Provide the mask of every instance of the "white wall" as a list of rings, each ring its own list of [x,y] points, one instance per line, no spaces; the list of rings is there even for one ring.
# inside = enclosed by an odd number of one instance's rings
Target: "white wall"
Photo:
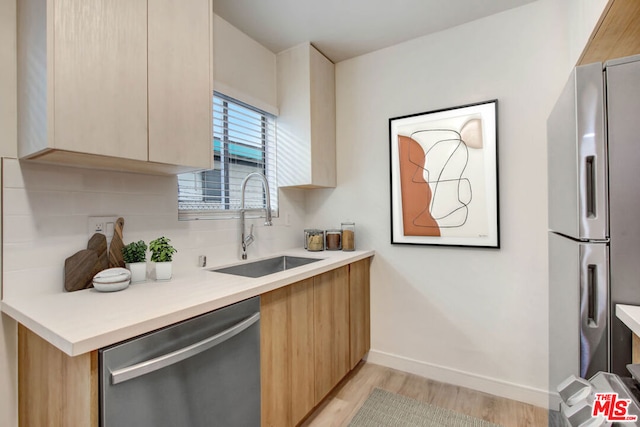
[[[0,313],[0,425],[10,427],[18,426],[18,411],[17,404],[18,396],[17,391],[18,387],[17,382],[17,323],[3,313]]]
[[[610,0],[570,0],[567,2],[568,8],[568,17],[569,23],[568,27],[569,35],[569,44],[570,52],[569,59],[572,67],[576,64],[582,53],[584,47],[592,36],[599,19]]]
[[[17,151],[17,147],[15,142],[17,137],[17,103],[16,98],[17,94],[16,77],[17,72],[16,61],[16,0],[0,0],[0,157],[16,156]]]
[[[0,0],[0,156],[16,156],[17,121],[16,84],[16,0]],[[0,312],[0,426],[17,426],[17,345],[16,322]],[[0,277],[0,296],[2,293],[2,283]],[[0,224],[0,240],[2,237],[2,228]],[[0,269],[3,264],[0,256]]]
[[[337,64],[337,128],[338,188],[311,192],[307,195],[307,226],[327,226],[351,217],[356,223],[358,245],[376,249],[372,270],[372,351],[368,360],[437,379],[544,406],[548,405],[547,372],[548,365],[546,119],[571,69],[571,53],[568,19],[574,19],[566,3],[558,0],[541,0],[516,9]],[[501,250],[464,248],[391,246],[390,237],[388,118],[482,101],[498,98],[499,185]]]

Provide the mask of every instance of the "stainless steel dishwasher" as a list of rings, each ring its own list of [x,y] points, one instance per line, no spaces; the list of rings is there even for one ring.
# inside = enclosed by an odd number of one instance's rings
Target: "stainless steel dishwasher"
[[[260,343],[259,329],[260,307],[259,296],[103,349],[99,350],[100,384],[100,426],[105,427],[198,427],[202,426],[249,427],[260,425]]]

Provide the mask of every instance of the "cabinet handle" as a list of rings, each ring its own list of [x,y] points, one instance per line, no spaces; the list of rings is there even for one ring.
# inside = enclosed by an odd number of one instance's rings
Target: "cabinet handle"
[[[115,385],[158,370],[192,357],[216,346],[242,332],[260,320],[260,311],[256,313],[222,332],[191,345],[172,352],[134,365],[116,370],[111,372],[111,383]]]

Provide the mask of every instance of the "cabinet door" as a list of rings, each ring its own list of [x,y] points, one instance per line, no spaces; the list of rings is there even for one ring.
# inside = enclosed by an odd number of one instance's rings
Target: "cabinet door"
[[[312,182],[314,186],[325,187],[336,187],[337,183],[336,178],[336,107],[335,84],[335,65],[312,46],[310,52],[310,84],[311,102],[310,106],[311,116],[311,132]]]
[[[20,427],[43,426],[58,427],[77,426],[98,427],[98,356],[96,351],[73,357],[68,356],[32,332],[22,325],[18,325],[18,391],[19,423]]]
[[[278,162],[281,173],[278,177],[279,187],[299,187],[303,188],[336,187],[335,108],[335,65],[307,42],[284,51],[277,55],[277,83],[279,110],[278,123]]]
[[[350,370],[349,349],[349,267],[345,266],[314,277],[314,348],[315,370],[315,400],[317,404]]]
[[[212,122],[211,57],[212,53],[210,28],[212,16],[210,10],[210,0],[149,0],[148,22],[149,30],[148,76],[149,92],[149,161],[210,169],[212,158]]]
[[[314,406],[313,325],[313,278],[305,280],[261,295],[261,365],[262,427],[287,427],[296,425]]]
[[[370,349],[370,284],[369,267],[370,259],[369,258],[350,264],[349,268],[350,314],[350,367],[352,370]]]
[[[57,0],[53,3],[53,49],[46,49],[55,58],[48,61],[54,67],[53,80],[49,82],[49,102],[53,102],[53,139],[54,148],[63,150],[141,160],[147,160],[147,29],[146,24],[147,0]]]

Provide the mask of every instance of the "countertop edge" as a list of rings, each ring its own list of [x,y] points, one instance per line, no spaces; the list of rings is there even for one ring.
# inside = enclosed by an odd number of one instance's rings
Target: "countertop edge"
[[[628,305],[620,304],[616,304],[616,316],[634,333],[640,337],[640,306]]]
[[[29,316],[25,315],[22,311],[12,306],[4,301],[0,301],[0,311],[13,319],[48,342],[68,355],[71,356],[79,355],[81,353],[73,354],[73,345],[56,333],[56,332],[45,327]]]
[[[186,305],[176,310],[168,312],[97,333],[74,338],[69,337],[64,331],[46,324],[45,317],[30,305],[25,297],[0,301],[0,310],[54,346],[70,356],[76,356],[96,350],[214,310],[279,288],[376,255],[373,250],[355,251],[352,256],[344,255],[339,259],[331,262],[309,264],[308,268],[293,269],[286,272],[273,274],[271,278],[265,276],[255,284],[250,280],[246,280],[247,286],[241,286],[238,291],[195,303]],[[42,303],[55,296],[49,295],[32,297]],[[283,255],[292,251],[282,251]],[[99,317],[94,322],[101,322]],[[212,282],[215,276],[211,276]]]

